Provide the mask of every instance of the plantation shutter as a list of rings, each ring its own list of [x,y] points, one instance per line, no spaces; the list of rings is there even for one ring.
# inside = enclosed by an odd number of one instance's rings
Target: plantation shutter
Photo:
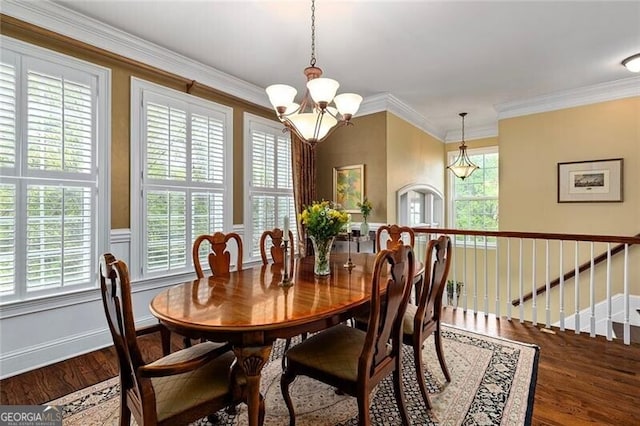
[[[144,131],[144,151],[142,195],[144,200],[143,249],[143,274],[157,274],[191,270],[191,248],[196,236],[224,230],[225,216],[226,169],[227,141],[225,115],[149,91],[144,91],[143,101]]]
[[[0,187],[0,295],[9,299],[24,299],[36,294],[48,294],[60,290],[87,288],[95,286],[96,270],[98,177],[97,158],[97,76],[78,68],[39,59],[32,55],[22,55],[3,48],[0,66],[0,168],[2,172],[2,183]]]
[[[247,233],[250,241],[250,246],[247,251],[253,260],[261,255],[259,243],[263,232],[278,227],[282,229],[285,216],[289,216],[292,233],[297,236],[293,194],[291,156],[291,142],[288,134],[283,134],[279,125],[257,117],[246,115],[249,119],[249,145],[248,150],[251,154],[247,167],[250,169],[249,192],[250,213],[244,222],[251,225]]]
[[[26,253],[27,291],[85,283],[90,281],[94,273],[93,246],[96,177],[93,98],[95,90],[89,83],[73,81],[60,74],[43,72],[30,68],[27,72],[27,173],[44,177],[65,179],[63,183],[47,184],[31,181],[26,185]]]
[[[16,152],[16,75],[15,56],[3,51],[2,62],[0,62],[0,169],[7,169],[8,173],[15,174]],[[0,295],[6,295],[15,293],[16,273],[16,220],[17,216],[16,205],[16,181],[5,183],[3,178],[3,182],[0,186]]]

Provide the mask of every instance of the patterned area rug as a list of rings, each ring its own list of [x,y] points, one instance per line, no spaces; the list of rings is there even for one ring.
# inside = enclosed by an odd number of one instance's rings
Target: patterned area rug
[[[403,356],[403,375],[405,395],[411,425],[517,425],[530,424],[536,380],[539,347],[509,340],[491,337],[444,325],[443,330],[444,352],[452,378],[452,383],[446,383],[438,363],[432,338],[425,343],[424,350],[428,384],[433,410],[426,411],[416,380],[411,348],[405,346]],[[291,385],[290,392],[294,402],[297,424],[303,426],[357,425],[357,406],[355,398],[336,394],[333,388],[302,376]],[[118,425],[119,386],[117,377],[47,403],[51,405],[63,405],[64,425]],[[281,395],[279,382],[281,370],[280,358],[284,341],[277,341],[272,352],[271,360],[263,370],[261,389],[266,401],[266,413],[265,426],[288,425],[289,417]],[[398,410],[395,405],[392,382],[389,377],[377,387],[371,406],[371,417],[373,425],[396,425],[401,423]],[[220,425],[242,426],[247,424],[246,406],[241,404],[236,415],[219,412]],[[194,424],[202,426],[210,424],[204,419]]]

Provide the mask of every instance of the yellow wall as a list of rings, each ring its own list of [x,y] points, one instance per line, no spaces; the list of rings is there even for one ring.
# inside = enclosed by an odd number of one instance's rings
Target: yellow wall
[[[640,231],[640,97],[636,97],[503,120],[499,122],[500,158],[500,229],[506,230],[619,235],[632,236]],[[607,159],[624,158],[624,203],[557,203],[557,163],[565,162]]]
[[[111,175],[111,229],[129,228],[130,222],[130,84],[131,77],[136,77],[177,90],[185,92],[188,76],[183,77],[172,75],[145,65],[43,29],[7,16],[2,15],[0,29],[1,34],[93,63],[111,69],[112,80]],[[210,88],[196,84],[190,93],[196,96],[229,106],[233,108],[233,156],[234,178],[233,187],[234,193],[233,224],[243,223],[243,115],[245,111],[271,119],[275,119],[275,113],[265,108],[251,104]]]
[[[317,157],[316,162],[317,179],[316,186],[318,199],[333,200],[333,168],[347,165],[364,164],[365,168],[365,196],[373,203],[373,210],[369,222],[381,222],[386,220],[386,186],[387,174],[385,150],[387,124],[385,111],[373,114],[354,118],[354,125],[337,129],[328,139],[318,145],[316,149]],[[353,220],[358,222],[362,219],[360,214],[353,214]]]
[[[443,160],[444,144],[430,135],[391,113],[387,113],[387,140],[386,149],[387,161],[386,165],[387,169],[386,194],[387,213],[385,222],[394,224],[397,220],[397,191],[404,186],[415,183],[429,184],[445,194],[444,181],[444,164]]]
[[[318,198],[333,199],[332,174],[333,167],[357,164],[365,164],[365,194],[373,204],[373,211],[369,222],[392,223],[396,222],[396,191],[409,184],[416,183],[430,184],[444,193],[444,147],[443,143],[409,123],[391,113],[380,112],[354,119],[355,126],[338,130],[317,148],[317,184]],[[354,221],[361,221],[361,215],[355,214]]]

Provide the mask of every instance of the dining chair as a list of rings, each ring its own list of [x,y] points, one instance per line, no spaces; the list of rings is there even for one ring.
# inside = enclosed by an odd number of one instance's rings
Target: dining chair
[[[196,238],[193,245],[192,254],[194,265],[198,278],[204,278],[200,255],[202,243],[209,242],[209,250],[207,258],[212,275],[225,276],[229,275],[231,268],[231,253],[227,251],[228,243],[232,239],[236,241],[237,248],[236,269],[242,270],[243,248],[241,237],[236,233],[231,233],[225,234],[221,232],[216,232],[212,235],[201,235]]]
[[[385,248],[389,248],[399,243],[405,243],[405,237],[409,240],[408,243],[413,249],[415,246],[415,234],[412,228],[395,224],[391,224],[387,225],[384,225],[378,228],[376,232],[376,246],[380,249]],[[412,300],[417,300],[419,288],[422,286],[423,275],[419,274],[413,279],[414,295]],[[381,244],[384,235],[388,238],[385,245],[381,245]]]
[[[283,231],[279,228],[275,228],[271,230],[264,231],[260,239],[260,252],[263,265],[270,264],[268,254],[270,254],[272,263],[277,264],[284,264],[283,234]],[[289,252],[290,271],[292,270],[294,262],[295,252],[295,247],[292,230],[288,230],[289,238],[289,242],[288,246]],[[271,246],[267,247],[269,241],[271,242]]]
[[[164,356],[152,362],[145,362],[137,342],[128,269],[126,264],[109,253],[100,256],[99,265],[100,284],[104,310],[118,358],[120,385],[120,426],[129,426],[132,414],[138,425],[185,425],[207,416],[211,417],[221,409],[246,400],[246,378],[236,368],[232,369],[235,357],[229,346],[211,342],[205,342]],[[168,330],[159,324],[159,330],[168,336]],[[264,419],[264,408],[262,404],[260,416]]]
[[[215,276],[228,276],[231,269],[231,254],[227,249],[229,240],[235,240],[237,246],[236,269],[242,270],[243,247],[241,237],[236,233],[231,233],[225,234],[221,232],[216,232],[211,235],[206,234],[198,236],[194,242],[192,250],[192,256],[197,277],[201,279],[205,277],[201,263],[201,250],[208,242],[209,250],[207,256],[211,274]],[[192,344],[190,337],[184,337],[184,346],[189,348]]]
[[[379,227],[376,232],[376,245],[380,250],[384,248],[390,248],[399,242],[404,242],[403,237],[407,236],[409,240],[409,245],[413,248],[415,245],[415,234],[412,228],[395,224],[391,224],[389,225],[384,225]],[[381,240],[384,233],[388,236],[385,246],[381,245]]]
[[[281,391],[290,415],[290,426],[295,425],[295,416],[293,404],[289,392],[289,386],[298,375],[305,375],[337,388],[340,392],[356,397],[358,402],[359,425],[371,425],[369,410],[370,394],[377,384],[389,375],[393,374],[394,392],[402,420],[405,425],[409,424],[403,393],[401,372],[402,320],[408,301],[411,278],[414,274],[414,252],[410,246],[397,245],[391,249],[383,249],[377,254],[372,274],[369,319],[370,326],[366,331],[340,324],[315,334],[286,352],[287,363],[281,378]]]
[[[444,235],[428,242],[425,262],[424,283],[418,297],[417,305],[408,304],[403,321],[403,343],[413,346],[414,362],[420,390],[427,409],[431,408],[426,385],[422,351],[425,340],[433,333],[438,360],[447,382],[452,380],[445,361],[441,336],[441,316],[443,292],[445,288],[451,261],[451,241],[449,237]]]

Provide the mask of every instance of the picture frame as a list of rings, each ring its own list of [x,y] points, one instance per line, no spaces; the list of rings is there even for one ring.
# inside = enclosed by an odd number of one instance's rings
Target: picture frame
[[[592,202],[623,202],[623,158],[611,159],[557,163],[557,203]]]
[[[364,168],[364,163],[357,165],[352,165],[333,168],[333,201],[338,204],[348,213],[359,213],[360,209],[358,208],[357,203],[362,203],[364,199],[364,185],[365,181]]]

